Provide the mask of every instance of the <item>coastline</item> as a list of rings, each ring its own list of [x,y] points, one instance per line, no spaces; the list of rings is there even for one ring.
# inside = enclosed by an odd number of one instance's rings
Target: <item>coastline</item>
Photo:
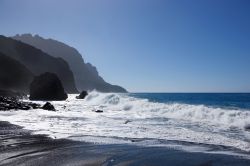
[[[91,145],[86,143],[67,140],[65,139],[52,139],[44,135],[32,135],[32,133],[26,130],[24,130],[20,127],[16,125],[11,124],[7,122],[0,121],[0,166],[9,165],[24,165],[28,166],[35,165],[68,165],[66,164],[75,165],[100,165],[107,160],[107,155],[103,154],[100,156],[98,152],[92,153],[91,150]]]
[[[22,127],[11,124],[7,122],[0,121],[0,166],[6,166],[23,165],[27,166],[36,165],[72,165],[76,166],[81,165],[160,165],[182,165],[195,165],[199,166],[222,165],[250,165],[250,160],[244,159],[238,156],[231,156],[223,154],[218,154],[195,152],[186,152],[179,150],[163,147],[147,147],[122,144],[97,144],[74,141],[63,139],[54,139],[50,138],[45,135],[34,135],[29,131],[22,129]]]

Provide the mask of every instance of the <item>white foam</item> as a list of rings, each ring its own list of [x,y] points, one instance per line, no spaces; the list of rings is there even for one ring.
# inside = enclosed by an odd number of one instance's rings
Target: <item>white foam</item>
[[[250,115],[248,111],[242,110],[228,110],[220,108],[211,108],[201,105],[193,105],[173,103],[171,104],[150,102],[146,99],[140,99],[129,96],[125,94],[100,93],[93,91],[88,95],[86,99],[82,100],[75,99],[75,95],[70,95],[66,101],[58,101],[52,102],[58,111],[54,112],[42,110],[41,109],[24,111],[14,111],[0,112],[0,120],[7,121],[22,126],[39,134],[47,134],[53,138],[66,138],[83,141],[101,143],[131,143],[130,139],[149,139],[174,140],[208,144],[229,146],[246,151],[250,151],[250,146],[246,139],[247,135],[243,129],[246,124],[250,121]],[[104,113],[98,113],[91,111],[95,109],[102,109]],[[149,141],[147,144],[150,145]]]

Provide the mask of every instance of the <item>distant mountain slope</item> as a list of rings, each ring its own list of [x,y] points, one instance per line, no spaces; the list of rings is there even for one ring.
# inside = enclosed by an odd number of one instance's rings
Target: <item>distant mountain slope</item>
[[[61,42],[51,39],[45,39],[37,35],[33,36],[29,34],[25,34],[21,35],[17,35],[13,37],[14,39],[19,40],[23,42],[38,48],[52,56],[56,57],[60,57],[64,59],[68,62],[70,67],[74,74],[77,87],[80,90],[91,90],[95,89],[102,92],[126,92],[126,90],[125,89],[121,87],[116,85],[112,85],[106,82],[105,82],[103,78],[99,76],[97,69],[92,65],[89,63],[85,63],[81,55],[76,49],[65,44]]]
[[[29,85],[33,79],[33,73],[26,68],[26,67],[16,60],[13,59],[5,55],[0,52],[0,89],[7,90],[11,90],[21,92],[28,93],[29,89]]]
[[[0,52],[18,61],[25,66],[32,72],[36,75],[40,75],[42,73],[48,72],[55,73],[59,77],[62,82],[65,89],[68,93],[76,93],[78,92],[75,86],[75,83],[73,74],[68,65],[66,61],[65,61],[61,58],[56,58],[49,55],[34,47],[19,41],[0,35]]]

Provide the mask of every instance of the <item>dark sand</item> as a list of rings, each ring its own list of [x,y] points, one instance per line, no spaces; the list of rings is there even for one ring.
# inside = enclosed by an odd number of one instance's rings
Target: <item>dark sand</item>
[[[227,155],[200,153],[194,153],[180,151],[162,147],[141,147],[129,145],[98,145],[61,139],[51,139],[43,135],[34,135],[18,126],[12,125],[7,122],[0,122],[0,165],[5,166],[60,166],[99,165],[106,165],[104,166],[117,165],[119,166],[128,165],[138,166],[136,165],[149,166],[178,165],[182,166],[189,165],[205,166],[224,165],[243,165],[250,166],[250,161],[239,157]]]

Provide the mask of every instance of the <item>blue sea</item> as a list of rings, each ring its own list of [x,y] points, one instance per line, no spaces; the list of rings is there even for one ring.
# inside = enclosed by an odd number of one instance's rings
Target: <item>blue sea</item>
[[[167,103],[180,103],[196,105],[204,105],[212,107],[216,107],[234,109],[243,109],[250,110],[250,93],[131,93],[130,96],[147,99],[152,102]]]
[[[57,108],[56,112],[42,110],[12,111],[0,112],[0,119],[23,127],[34,132],[32,134],[45,134],[52,138],[57,139],[61,138],[103,145],[124,145],[142,147],[159,147],[169,149],[173,149],[187,153],[222,154],[232,156],[239,156],[250,161],[250,130],[247,129],[250,124],[250,93],[130,93],[126,94],[108,93],[100,93],[93,90],[85,99],[81,100],[75,99],[76,95],[70,95],[66,101],[55,101],[51,103]],[[95,110],[102,110],[102,113],[96,113]]]

